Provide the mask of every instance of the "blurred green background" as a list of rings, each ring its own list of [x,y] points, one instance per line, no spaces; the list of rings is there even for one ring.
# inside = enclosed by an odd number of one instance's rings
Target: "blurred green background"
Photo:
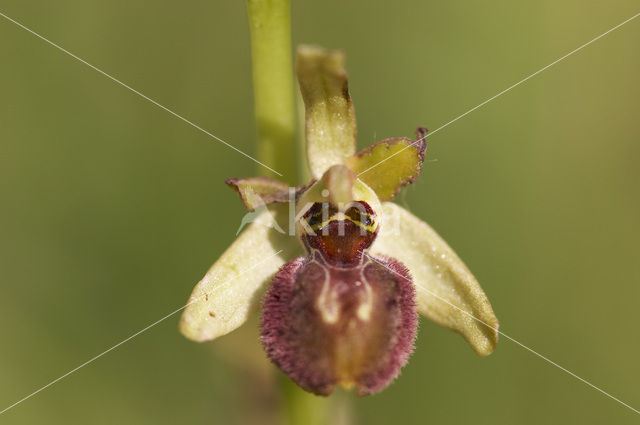
[[[0,410],[183,305],[193,286],[234,237],[243,209],[236,195],[222,183],[226,177],[256,175],[254,163],[0,17],[0,330]],[[640,342],[638,338],[640,283],[640,184],[638,113],[640,105],[640,18],[623,27],[429,138],[429,153],[423,176],[396,200],[435,227],[467,263],[490,297],[504,332],[639,409]],[[293,1],[293,41],[346,49],[361,146],[386,137],[410,135],[419,124],[434,129],[638,12],[637,1],[398,1]],[[245,151],[255,153],[248,29],[243,1],[152,2],[139,0],[58,1],[2,0],[1,11]],[[257,413],[275,402],[265,377],[250,378],[251,360],[232,354],[233,335],[202,346],[185,340],[177,331],[177,314],[1,416],[1,424],[220,424],[269,423]],[[360,424],[630,424],[639,421],[636,414],[503,337],[494,355],[480,360],[459,336],[422,320],[416,352],[400,378],[381,394],[351,401]],[[247,327],[245,337],[255,341],[256,328]]]

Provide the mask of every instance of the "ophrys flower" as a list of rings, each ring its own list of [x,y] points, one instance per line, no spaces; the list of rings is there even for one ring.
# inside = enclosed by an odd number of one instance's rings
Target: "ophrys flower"
[[[260,302],[261,288],[268,284],[262,310],[261,337],[267,353],[274,363],[305,390],[323,395],[330,394],[335,386],[354,387],[359,395],[374,393],[384,388],[395,378],[413,350],[418,313],[461,334],[481,357],[491,353],[497,342],[497,320],[487,299],[475,278],[448,245],[425,223],[391,201],[402,187],[414,181],[420,173],[426,150],[425,129],[418,129],[416,140],[394,138],[381,141],[360,152],[355,153],[356,127],[342,53],[303,45],[298,52],[296,68],[306,112],[307,160],[313,179],[309,184],[292,189],[285,184],[266,177],[226,180],[236,190],[249,210],[264,209],[213,266],[194,290],[181,320],[180,329],[185,336],[196,341],[206,341],[228,333],[246,321],[252,306]],[[296,238],[281,231],[291,227]],[[294,223],[287,225],[287,212]]]

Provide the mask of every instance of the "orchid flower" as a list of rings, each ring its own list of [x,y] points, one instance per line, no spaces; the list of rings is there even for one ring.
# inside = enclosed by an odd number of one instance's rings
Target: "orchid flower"
[[[261,338],[267,355],[280,369],[305,390],[321,395],[329,395],[337,385],[355,389],[359,396],[381,391],[397,376],[413,351],[419,314],[462,335],[478,355],[486,356],[496,348],[498,322],[487,298],[475,278],[455,253],[431,227],[405,209],[391,202],[401,188],[413,182],[420,173],[426,150],[426,129],[418,128],[416,141],[405,138],[386,139],[356,153],[356,125],[342,53],[309,46],[301,46],[296,57],[296,70],[305,107],[306,147],[308,165],[313,178],[307,185],[294,188],[269,177],[230,179],[225,182],[237,192],[252,215],[249,225],[196,285],[181,319],[180,330],[188,338],[198,342],[207,341],[229,333],[243,324],[256,306],[262,303]]]

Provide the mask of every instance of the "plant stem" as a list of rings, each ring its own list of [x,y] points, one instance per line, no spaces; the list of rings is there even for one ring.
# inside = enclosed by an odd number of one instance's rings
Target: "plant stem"
[[[303,150],[295,145],[298,124],[294,87],[290,25],[290,0],[246,0],[250,27],[255,109],[258,134],[258,156],[260,160],[284,175],[281,179],[291,184],[299,183],[308,175],[306,162],[300,153]],[[282,417],[286,425],[328,425],[329,400],[305,392],[287,378],[281,375],[279,387],[282,394],[283,406]]]
[[[291,53],[290,0],[247,0],[247,5],[251,39],[251,47],[253,67],[253,80],[255,109],[258,137],[258,158],[284,176],[279,178],[291,184],[298,182],[296,161],[297,157],[295,144],[297,123],[294,93],[293,69]]]
[[[283,412],[284,425],[328,425],[329,423],[331,400],[308,393],[301,389],[287,377],[283,375],[279,375],[280,385],[285,405]]]

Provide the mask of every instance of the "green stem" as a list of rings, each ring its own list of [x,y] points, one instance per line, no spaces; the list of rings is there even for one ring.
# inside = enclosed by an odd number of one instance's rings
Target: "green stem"
[[[286,376],[280,374],[279,379],[284,403],[283,418],[283,423],[287,425],[327,425],[330,423],[329,418],[331,410],[331,400],[308,393],[301,389]]]
[[[300,154],[302,150],[295,144],[298,125],[294,87],[290,25],[290,0],[247,0],[247,4],[251,41],[255,110],[258,134],[258,159],[284,175],[280,179],[292,184],[301,183],[306,173],[306,163]],[[328,425],[329,407],[329,400],[304,392],[287,378],[282,376],[279,387],[282,393],[283,407],[282,417],[286,425]]]
[[[258,156],[260,160],[284,175],[279,178],[291,184],[298,183],[296,160],[297,158],[295,142],[297,125],[291,47],[290,0],[247,0],[252,52],[255,111],[258,134]]]

